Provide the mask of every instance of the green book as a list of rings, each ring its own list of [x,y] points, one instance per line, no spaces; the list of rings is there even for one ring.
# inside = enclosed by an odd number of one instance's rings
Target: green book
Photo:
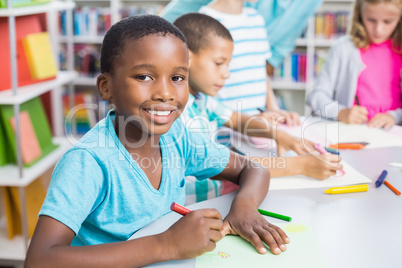
[[[24,164],[25,168],[31,166],[58,147],[57,145],[53,144],[52,139],[52,134],[48,120],[46,116],[44,108],[42,103],[39,97],[37,97],[24,103],[20,105],[20,112],[27,111],[31,120],[35,134],[41,150],[41,156],[34,161],[28,164]],[[14,107],[11,105],[1,105],[0,110],[1,120],[4,127],[5,137],[6,142],[9,146],[6,152],[8,156],[7,161],[9,162],[16,163],[16,141],[14,132],[11,125],[11,120],[14,116]],[[22,137],[25,133],[20,133]]]
[[[52,0],[12,0],[12,4],[13,8],[28,6],[30,6],[47,3],[51,1]],[[0,0],[0,8],[7,8],[7,0]]]

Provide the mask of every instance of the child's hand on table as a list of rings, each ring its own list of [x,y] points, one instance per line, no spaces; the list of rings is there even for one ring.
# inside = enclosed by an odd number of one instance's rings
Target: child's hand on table
[[[231,210],[223,222],[223,234],[239,235],[252,244],[260,254],[265,254],[267,250],[263,243],[269,246],[273,254],[277,255],[286,250],[286,244],[290,242],[290,240],[282,229],[270,223],[261,215],[259,213],[256,206],[252,204],[247,204],[247,201],[243,202],[236,202],[236,204],[232,204]]]
[[[276,138],[278,154],[280,156],[284,155],[287,151],[292,150],[298,154],[299,155],[303,155],[314,149],[311,148],[314,148],[314,143],[308,140],[302,140],[299,138],[290,135],[285,132],[280,130],[276,130]]]
[[[278,123],[285,124],[288,126],[297,126],[301,124],[299,115],[295,112],[288,111],[282,110],[278,110],[274,111],[266,111],[260,115],[267,119],[270,123],[276,126]]]
[[[339,155],[335,155],[328,153],[326,154],[315,155],[309,154],[310,155],[301,156],[302,160],[304,164],[298,165],[303,169],[300,173],[307,176],[322,180],[326,179],[330,176],[336,175],[336,170],[342,170],[343,166],[339,162],[341,161],[341,157]]]
[[[216,242],[220,240],[223,236],[222,232],[223,224],[221,214],[215,209],[198,209],[190,212],[185,216],[180,219],[165,232],[161,234],[161,239],[162,243],[166,243],[166,249],[173,260],[189,259],[194,258],[214,249],[216,246]]]
[[[387,113],[379,113],[372,118],[371,118],[367,125],[370,127],[379,128],[383,128],[387,129],[396,124],[396,122],[395,118],[391,115]]]
[[[338,116],[338,120],[344,123],[351,124],[360,124],[364,123],[368,121],[368,112],[366,108],[362,106],[358,106],[356,105],[351,108],[344,109],[339,112]]]

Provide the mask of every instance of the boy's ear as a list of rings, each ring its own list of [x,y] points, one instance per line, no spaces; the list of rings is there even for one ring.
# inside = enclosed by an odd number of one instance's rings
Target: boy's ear
[[[101,74],[98,75],[96,84],[97,86],[97,88],[100,98],[105,101],[110,101],[112,96],[109,83],[109,75],[101,73]]]

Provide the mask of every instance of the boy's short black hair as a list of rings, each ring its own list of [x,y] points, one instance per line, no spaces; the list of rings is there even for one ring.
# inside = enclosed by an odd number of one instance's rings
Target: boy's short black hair
[[[153,15],[137,15],[139,16],[134,16],[123,19],[112,26],[108,31],[105,36],[102,44],[100,61],[101,69],[101,73],[109,73],[113,72],[113,65],[114,61],[124,50],[127,41],[134,41],[150,35],[158,35],[165,36],[169,34],[176,36],[185,43],[186,39],[179,29],[169,22],[159,16]],[[140,49],[138,53],[141,53]]]
[[[187,45],[191,52],[196,53],[201,49],[207,48],[209,44],[215,36],[218,36],[228,40],[233,41],[232,37],[230,33],[225,26],[215,19],[207,15],[198,13],[188,13],[180,17],[173,23],[184,35],[187,41]]]

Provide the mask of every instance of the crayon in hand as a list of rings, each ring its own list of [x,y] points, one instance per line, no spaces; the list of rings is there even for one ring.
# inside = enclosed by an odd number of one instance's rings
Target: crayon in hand
[[[173,202],[170,207],[172,211],[173,211],[184,216],[190,212],[191,212],[191,210],[174,202]]]

